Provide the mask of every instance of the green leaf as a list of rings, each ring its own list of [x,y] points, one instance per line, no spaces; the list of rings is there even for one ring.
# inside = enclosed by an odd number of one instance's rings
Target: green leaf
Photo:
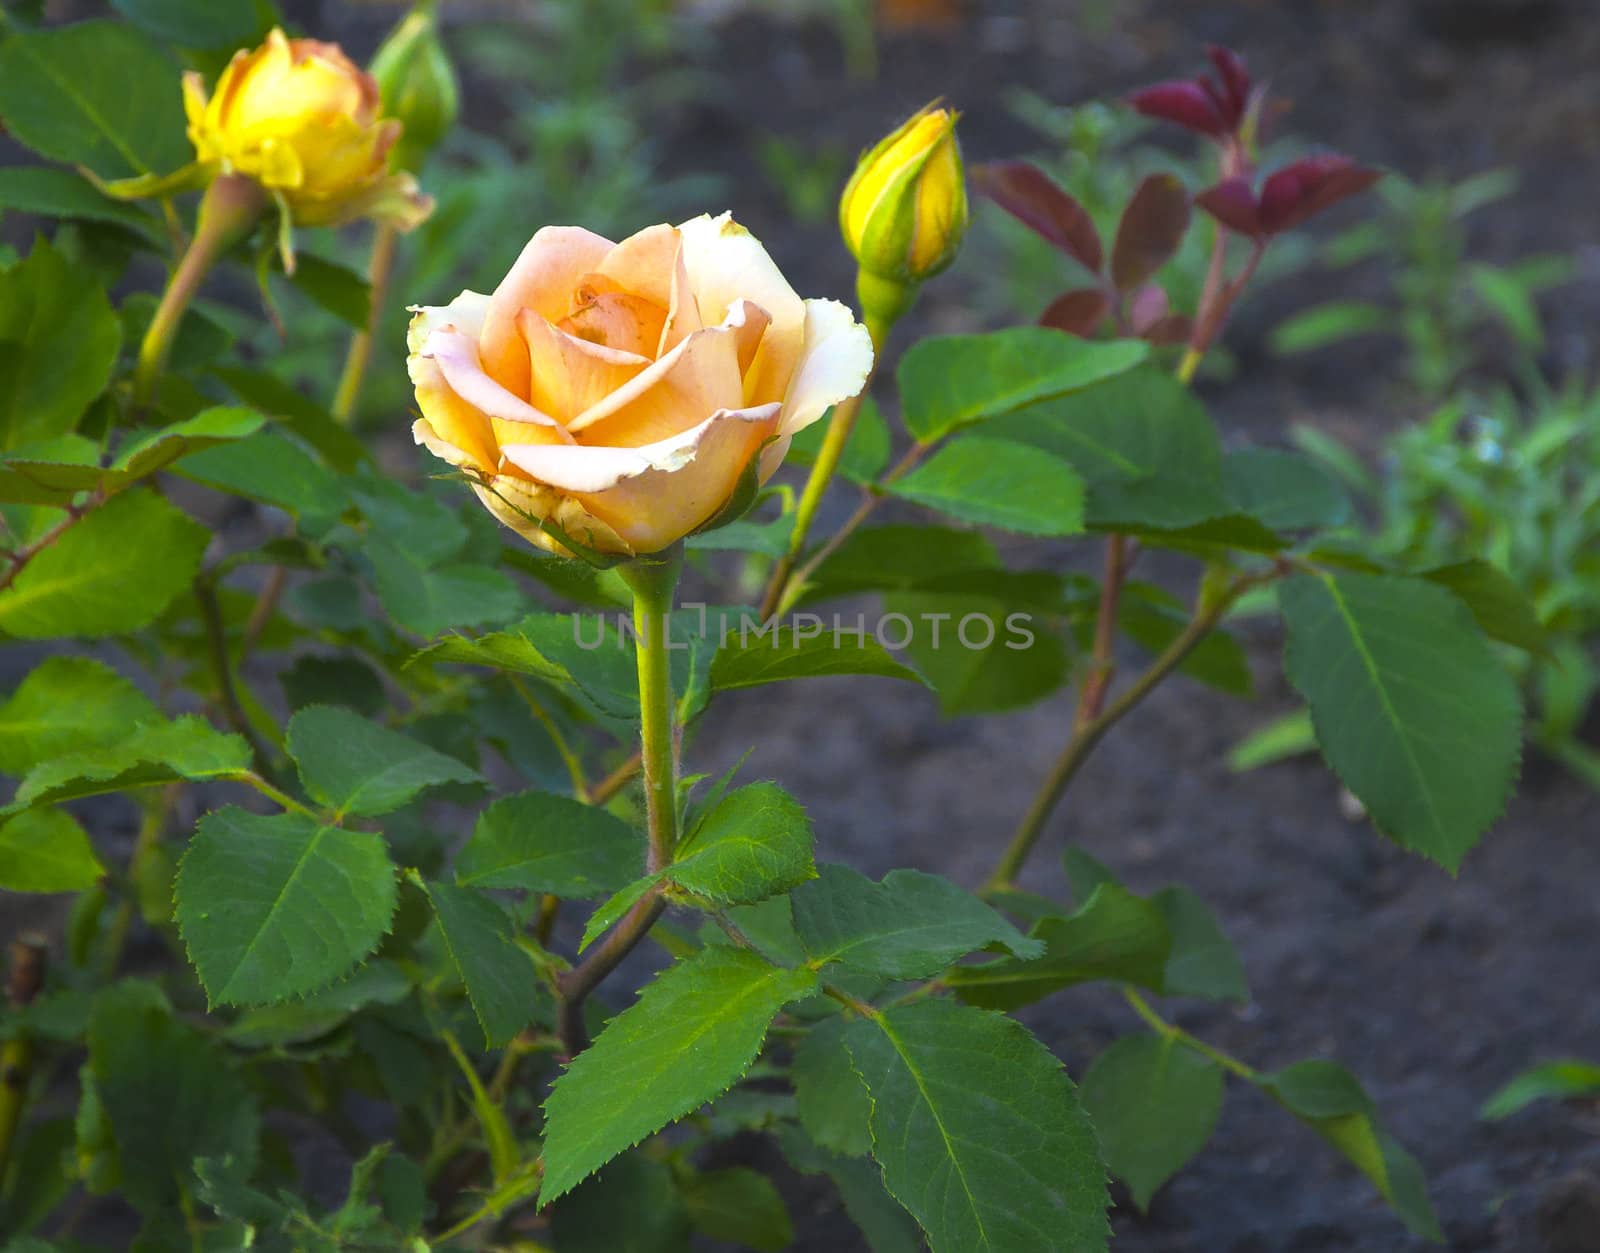
[[[1348,521],[1351,511],[1349,499],[1340,483],[1318,463],[1305,456],[1277,449],[1248,448],[1226,454],[1221,469],[1226,495],[1234,508],[1274,530],[1306,530],[1336,527]]]
[[[487,565],[453,564],[430,569],[418,564],[413,558],[387,541],[373,540],[365,549],[374,566],[376,590],[384,608],[399,625],[428,640],[449,629],[499,626],[516,617],[526,604],[524,595],[507,575]]]
[[[113,468],[114,473],[126,477],[116,483],[147,477],[196,452],[246,438],[260,429],[265,419],[251,410],[234,407],[212,407],[186,420],[158,430],[131,442],[120,450]]]
[[[1353,1075],[1337,1062],[1311,1059],[1259,1078],[1259,1086],[1313,1128],[1361,1170],[1396,1211],[1412,1232],[1442,1244],[1444,1238],[1427,1194],[1426,1181],[1417,1160],[1379,1125],[1373,1104]]]
[[[1000,570],[999,558],[991,541],[979,533],[942,527],[893,525],[859,529],[816,570],[814,585],[832,596],[872,590],[916,590],[926,587],[930,580],[976,570],[987,573]]]
[[[0,120],[17,140],[54,161],[87,166],[106,177],[169,172],[192,160],[180,98],[178,68],[156,44],[122,23],[100,20],[14,35],[0,46]]]
[[[670,1167],[638,1151],[624,1154],[565,1195],[549,1210],[551,1229],[560,1253],[690,1253],[689,1221]]]
[[[1467,283],[1479,301],[1494,313],[1518,346],[1525,352],[1538,353],[1544,346],[1544,332],[1538,308],[1531,289],[1514,274],[1494,266],[1480,263],[1467,266]]]
[[[1505,572],[1486,560],[1473,558],[1421,572],[1422,577],[1447,589],[1465,604],[1486,636],[1538,655],[1549,656],[1550,638],[1527,595]]]
[[[92,638],[134,631],[149,624],[192,582],[211,533],[153,492],[141,489],[120,494],[70,527],[29,562],[0,596],[0,629],[18,638]]]
[[[925,1247],[915,1221],[884,1189],[880,1172],[855,1159],[828,1152],[815,1145],[794,1124],[781,1124],[777,1130],[777,1137],[785,1156],[794,1169],[805,1174],[824,1173],[832,1180],[851,1220],[857,1225],[873,1253],[923,1253]]]
[[[380,717],[388,705],[388,697],[378,672],[365,662],[353,657],[325,657],[305,653],[278,676],[291,712],[317,703],[336,704],[370,717]]]
[[[745,950],[714,946],[670,968],[644,989],[636,1003],[612,1019],[590,1047],[578,1055],[556,1082],[545,1103],[546,1131],[541,1205],[553,1201],[621,1152],[727,1090],[754,1062],[771,1021],[783,1006],[812,992],[817,978],[811,970],[784,970]]]
[[[175,890],[177,921],[188,953],[212,1004],[266,1004],[313,992],[349,972],[376,948],[389,926],[397,900],[396,876],[381,836],[321,825],[293,812],[266,817],[227,806],[202,818],[180,864]]]
[[[1536,1101],[1554,1099],[1588,1098],[1600,1095],[1600,1066],[1577,1059],[1564,1059],[1541,1063],[1516,1076],[1486,1101],[1480,1111],[1480,1118],[1496,1121],[1509,1117]]]
[[[1170,995],[1193,996],[1246,1003],[1249,999],[1248,981],[1240,958],[1210,909],[1202,899],[1187,887],[1176,885],[1159,890],[1150,900],[1164,917],[1171,940],[1171,949],[1165,968],[1162,991]]]
[[[962,1000],[991,1009],[1014,1010],[1069,986],[1098,979],[1114,979],[1160,990],[1171,947],[1171,937],[1160,909],[1116,884],[1099,884],[1082,908],[1069,917],[1047,917],[1034,926],[1029,935],[1044,948],[1042,956],[1029,960],[1003,958],[994,962],[956,967],[945,974],[944,981]]]
[[[200,1157],[231,1157],[242,1173],[248,1173],[256,1159],[261,1117],[249,1085],[230,1064],[227,1054],[199,1031],[176,1020],[158,991],[149,983],[130,981],[108,988],[98,996],[89,1023],[87,1075],[114,1137],[122,1190],[135,1205],[148,1213],[176,1210],[180,1197],[194,1188],[194,1162]]]
[[[17,892],[40,893],[79,891],[93,886],[105,872],[85,832],[73,817],[61,809],[39,808],[21,812],[0,825],[0,889]]]
[[[1138,341],[1093,342],[1048,328],[1022,327],[976,335],[930,337],[917,342],[903,356],[896,373],[904,420],[913,437],[929,444],[959,428],[999,417],[1040,401],[1085,390],[1132,369],[1148,356],[1148,346]]]
[[[1191,620],[1191,611],[1177,598],[1152,584],[1132,582],[1125,585],[1118,600],[1117,623],[1120,629],[1149,654],[1159,655],[1179,636]],[[1238,640],[1218,629],[1210,633],[1188,655],[1180,666],[1181,673],[1230,694],[1245,697],[1253,695],[1254,685],[1248,658]]]
[[[849,867],[831,864],[820,867],[819,877],[798,887],[790,896],[796,930],[814,962],[840,964],[895,979],[916,979],[936,974],[964,954],[998,944],[1020,958],[1038,957],[1043,953],[1043,944],[1027,937],[981,900],[945,879],[909,869],[893,870],[877,884]]]
[[[1520,741],[1520,711],[1516,686],[1461,603],[1446,590],[1415,579],[1357,574],[1298,576],[1279,586],[1279,600],[1288,629],[1285,671],[1309,704],[1318,740],[1331,767],[1364,805],[1384,834],[1454,871],[1483,831],[1502,811],[1516,773]]]
[[[270,372],[233,367],[215,368],[212,373],[247,405],[278,420],[281,424],[318,453],[336,471],[347,472],[371,460],[371,455],[362,441],[341,425],[321,406],[303,396],[294,386]]]
[[[45,659],[22,682],[0,708],[0,771],[19,776],[49,758],[69,752],[103,747],[125,737],[130,726],[159,718],[155,705],[130,681],[102,663],[85,657],[58,656]]]
[[[1089,527],[1122,530],[1183,528],[1234,512],[1224,490],[1221,450],[1216,433],[1199,399],[1167,372],[1152,366],[1128,371],[1089,390],[1029,408],[990,425],[985,434],[1041,449],[1071,464],[1089,487],[1084,516]]]
[[[842,1017],[827,1018],[809,1030],[794,1050],[790,1071],[799,1122],[813,1141],[823,1149],[848,1157],[864,1157],[871,1149],[870,1119],[872,1103],[867,1091],[851,1063],[844,1037],[846,1025]]]
[[[242,0],[112,0],[112,6],[128,20],[163,41],[185,48],[208,50],[228,50],[254,42],[263,32],[261,6]]]
[[[1277,326],[1270,335],[1271,348],[1277,353],[1288,354],[1315,350],[1358,335],[1386,333],[1393,330],[1394,317],[1389,311],[1367,302],[1330,300],[1294,315]]]
[[[59,436],[73,429],[91,402],[104,391],[111,378],[121,344],[122,326],[94,274],[40,239],[24,261],[0,271],[0,450]],[[17,39],[0,46],[0,67],[9,51],[23,40]],[[0,83],[0,97],[7,87]]]
[[[187,455],[172,467],[174,473],[215,489],[281,508],[302,522],[303,528],[317,535],[329,527],[349,502],[339,479],[296,441],[270,429],[234,442]]]
[[[532,990],[534,967],[528,955],[515,944],[511,918],[495,900],[478,890],[435,881],[424,884],[446,945],[490,1048],[503,1046],[530,1022],[535,1006]]]
[[[479,783],[483,778],[463,762],[434,750],[402,734],[376,724],[350,710],[333,706],[309,706],[297,712],[288,724],[286,740],[290,756],[295,760],[307,791],[320,803],[342,814],[379,815],[399,808],[425,789],[448,783]]]
[[[793,1244],[794,1232],[786,1206],[773,1183],[765,1176],[749,1168],[734,1167],[708,1172],[698,1172],[680,1180],[679,1189],[692,1226],[707,1237],[767,1253],[779,1253]]]
[[[1317,742],[1309,709],[1300,708],[1278,718],[1246,736],[1229,751],[1228,763],[1231,770],[1241,773],[1316,750]]]
[[[618,890],[595,910],[587,921],[578,948],[581,953],[624,915],[652,888],[660,881],[661,872],[637,879]]]
[[[1000,1015],[944,1001],[928,1001],[891,1009],[848,1024],[846,1046],[872,1097],[872,1140],[888,1191],[914,1215],[927,1234],[932,1253],[1082,1253],[1106,1249],[1109,1231],[1105,1213],[1109,1200],[1094,1131],[1060,1062],[1018,1023]]]
[[[361,1009],[371,1005],[394,1005],[404,1001],[413,989],[412,979],[394,962],[376,958],[357,968],[346,978],[305,997],[245,1011],[222,1033],[231,1045],[245,1049],[271,1049],[309,1042],[329,1034]]]
[[[724,905],[748,904],[777,895],[816,877],[812,854],[813,835],[810,821],[799,803],[774,783],[758,783],[738,789],[721,798],[684,840],[663,876],[689,892]]]
[[[1216,1125],[1223,1103],[1224,1077],[1218,1065],[1178,1043],[1169,1035],[1134,1035],[1117,1040],[1097,1057],[1083,1078],[1080,1090],[1082,1104],[1097,1132],[1108,1170],[1127,1184],[1138,1208],[1146,1212],[1154,1193],[1204,1147]]]
[[[297,253],[295,271],[291,280],[296,287],[318,305],[357,331],[363,332],[367,329],[371,303],[371,288],[366,278],[351,268],[302,250]]]
[[[836,472],[846,480],[863,486],[875,481],[888,465],[892,444],[889,428],[877,403],[868,396],[859,406],[851,433],[839,461]],[[785,460],[788,465],[813,465],[831,423],[831,417],[808,425],[794,436]]]
[[[221,733],[199,716],[188,715],[169,723],[153,722],[122,728],[122,735],[104,746],[53,757],[38,764],[22,779],[9,810],[14,810],[104,793],[183,780],[196,781],[235,775],[248,769],[252,758],[248,743],[239,735]]]
[[[712,691],[727,691],[794,679],[844,675],[888,677],[921,682],[919,675],[894,660],[875,639],[866,634],[864,625],[845,622],[843,630],[829,628],[818,615],[796,614],[789,624],[774,627],[758,622],[753,613],[736,628],[730,622],[724,627],[722,643],[712,663],[710,675]]]
[[[931,457],[889,486],[890,493],[968,522],[1031,535],[1064,536],[1083,532],[1084,482],[1068,463],[1035,449],[1008,441],[970,436],[943,445]]]
[[[456,879],[463,887],[512,888],[551,893],[567,899],[594,899],[614,892],[639,876],[643,863],[643,840],[629,825],[603,809],[552,793],[532,791],[494,801],[478,818],[473,834],[456,858]]]
[[[996,569],[990,576],[978,571],[930,579],[929,588],[950,587],[951,591],[892,592],[885,596],[879,630],[886,634],[892,622],[910,638],[902,651],[938,694],[940,711],[947,718],[1014,709],[1041,701],[1064,684],[1070,672],[1070,655],[1062,632],[1049,626],[1059,607],[1042,620],[1027,608],[1022,593],[1032,590],[1030,576]],[[962,592],[962,586],[976,588],[977,595]],[[907,620],[903,626],[894,620],[897,613]]]
[[[124,227],[154,243],[165,240],[161,227],[153,216],[133,204],[104,195],[86,179],[74,171],[54,167],[7,165],[5,179],[0,180],[0,209],[9,209],[39,217],[101,222]]]

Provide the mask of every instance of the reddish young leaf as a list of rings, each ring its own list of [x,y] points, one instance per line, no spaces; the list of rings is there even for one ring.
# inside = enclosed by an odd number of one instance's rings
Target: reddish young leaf
[[[1267,234],[1275,234],[1291,228],[1333,204],[1368,189],[1382,174],[1357,165],[1346,156],[1326,155],[1303,159],[1276,172],[1265,181],[1259,204],[1259,215],[1262,228]]]
[[[1109,310],[1110,303],[1104,293],[1094,287],[1071,290],[1053,301],[1039,318],[1039,325],[1057,329],[1082,337],[1088,337],[1097,329]]]
[[[1170,313],[1169,299],[1164,289],[1154,284],[1147,284],[1134,293],[1129,305],[1129,322],[1135,334],[1142,336],[1150,327]]]
[[[1195,201],[1202,209],[1209,213],[1225,228],[1250,237],[1258,237],[1264,233],[1255,197],[1248,180],[1240,176],[1226,179],[1198,195]]]
[[[1236,129],[1242,120],[1248,107],[1251,82],[1243,59],[1230,49],[1212,44],[1207,50],[1207,55],[1216,69],[1221,81],[1222,89],[1220,94],[1224,112],[1224,120],[1228,122],[1230,129]]]
[[[1092,273],[1099,274],[1103,261],[1103,247],[1097,231],[1086,210],[1041,170],[1026,161],[1005,161],[977,167],[972,172],[972,182],[978,191],[1050,243],[1064,251]]]
[[[1189,222],[1189,197],[1179,180],[1171,174],[1154,174],[1142,181],[1124,211],[1113,247],[1111,269],[1113,282],[1120,291],[1131,291],[1147,281],[1173,254],[1181,242]]]
[[[1232,130],[1212,94],[1199,83],[1190,81],[1168,81],[1146,88],[1129,97],[1130,106],[1143,115],[1170,122],[1208,136],[1220,139]]]

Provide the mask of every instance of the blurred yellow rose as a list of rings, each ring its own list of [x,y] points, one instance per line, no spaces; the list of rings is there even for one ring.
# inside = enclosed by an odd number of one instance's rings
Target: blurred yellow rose
[[[383,218],[406,230],[424,220],[431,206],[409,174],[388,174],[387,155],[403,129],[396,119],[380,119],[379,91],[372,77],[355,66],[337,45],[308,39],[288,39],[276,28],[259,48],[236,52],[208,101],[202,76],[190,70],[182,79],[188,131],[200,164],[250,178],[282,200],[296,225],[331,225],[363,217]]]
[[[498,518],[534,543],[557,552],[562,546],[538,524],[544,520],[583,546],[620,555],[659,551],[710,520],[728,503],[754,458],[763,481],[781,464],[791,436],[864,386],[874,359],[869,335],[844,305],[828,300],[800,300],[756,238],[725,215],[647,228],[617,245],[580,227],[548,227],[538,231],[492,296],[467,291],[443,308],[416,308],[408,337],[410,374],[422,416],[414,425],[416,441],[476,478],[478,496]]]

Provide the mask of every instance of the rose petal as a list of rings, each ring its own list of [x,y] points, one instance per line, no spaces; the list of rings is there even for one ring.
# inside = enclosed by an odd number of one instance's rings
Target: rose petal
[[[709,413],[741,406],[743,391],[738,365],[738,338],[736,328],[721,326],[699,330],[608,396],[569,421],[568,429],[575,434],[582,432],[582,444],[639,447],[678,435],[701,423]]]
[[[529,351],[530,371],[529,401],[535,408],[554,417],[559,422],[569,422],[625,384],[649,366],[649,358],[579,338],[556,328],[532,309],[522,310],[517,325]]]
[[[479,293],[464,292],[446,307],[413,307],[413,316],[407,335],[409,352],[407,364],[418,404],[434,443],[427,444],[431,451],[455,465],[470,464],[491,473],[499,462],[498,445],[489,419],[458,396],[447,383],[436,362],[421,352],[431,335],[440,325],[453,324],[466,333],[475,333],[480,326],[490,298]],[[454,448],[461,456],[447,455],[439,447]],[[414,429],[419,442],[423,442],[418,424]]]
[[[658,551],[711,518],[727,502],[758,448],[775,433],[781,407],[774,404],[750,409],[717,411],[688,431],[657,443],[637,448],[577,446],[507,446],[506,458],[538,481],[570,493],[587,512],[612,529],[635,552]]]
[[[742,376],[749,371],[772,320],[764,309],[749,300],[739,300],[729,310],[722,324],[735,332],[738,367]]]
[[[521,310],[528,307],[554,323],[570,312],[572,292],[582,275],[595,269],[614,245],[603,237],[578,227],[543,227],[535,234],[490,299],[478,347],[484,369],[498,384],[517,395],[526,395],[529,382],[527,352],[517,331],[516,319]]]
[[[563,434],[557,420],[505,389],[483,370],[474,339],[453,325],[446,324],[438,327],[429,334],[421,355],[433,361],[454,393],[461,399],[486,417],[497,422],[541,426]]]
[[[770,326],[750,367],[745,372],[745,404],[762,404],[784,399],[804,341],[806,308],[757,239],[725,213],[716,218],[703,215],[680,224],[684,262],[701,318],[708,327],[723,323],[733,305],[743,299],[762,307],[770,319]]]
[[[659,342],[651,346],[650,357],[663,355],[705,324],[688,272],[679,229],[663,224],[646,228],[618,244],[600,264],[599,273],[617,281],[625,291],[650,301],[665,311],[665,319]]]
[[[804,302],[805,319],[800,364],[784,399],[780,433],[789,437],[819,419],[829,407],[859,393],[865,385],[875,360],[871,338],[864,326],[856,322],[850,309],[835,300],[812,299]]]

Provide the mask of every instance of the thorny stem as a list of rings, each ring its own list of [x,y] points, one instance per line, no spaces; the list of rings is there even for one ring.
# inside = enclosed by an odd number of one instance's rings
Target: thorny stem
[[[332,406],[332,414],[341,423],[348,424],[353,420],[386,300],[389,280],[392,270],[398,233],[391,224],[379,224],[376,229],[369,261],[369,313],[366,327],[352,337],[341,377]]]
[[[641,719],[641,761],[646,800],[648,844],[647,873],[656,873],[671,863],[677,841],[677,744],[668,641],[668,621],[682,561],[681,544],[665,553],[634,560],[619,568],[632,590]],[[570,1053],[580,1052],[585,1042],[581,1008],[586,997],[644,937],[665,909],[665,900],[653,890],[639,900],[584,961],[560,977],[559,1032]]]
[[[609,774],[588,789],[586,796],[589,805],[604,805],[633,779],[642,769],[642,757],[640,752],[636,751]]]
[[[1074,721],[1074,730],[1078,731],[1100,716],[1115,672],[1115,630],[1121,587],[1136,553],[1125,536],[1114,533],[1108,537],[1104,572],[1089,671],[1084,680]]]
[[[103,502],[103,496],[98,491],[79,504],[66,506],[64,518],[35,540],[5,555],[8,566],[0,577],[0,592],[10,587],[20,573],[33,558],[56,542],[62,535],[95,508]]]
[[[1123,985],[1124,994],[1130,1005],[1155,1032],[1206,1057],[1224,1069],[1251,1083],[1259,1082],[1261,1075],[1246,1063],[1194,1036],[1163,1018],[1136,989],[1129,985]]]
[[[242,771],[221,776],[218,779],[240,783],[251,787],[284,809],[321,821],[321,816],[318,812],[277,787],[257,773],[250,771]]]
[[[794,523],[786,553],[773,569],[761,604],[760,615],[764,619],[781,610],[788,589],[794,581],[793,575],[818,511],[851,436],[861,406],[872,385],[877,370],[877,361],[894,323],[868,314],[864,319],[875,352],[873,368],[857,395],[835,406],[824,439],[796,506]]]
[[[1061,753],[982,890],[987,894],[1010,889],[1035,845],[1062,795],[1107,732],[1142,702],[1161,681],[1180,666],[1214,628],[1241,594],[1251,587],[1278,577],[1280,570],[1275,566],[1271,571],[1238,577],[1222,593],[1203,600],[1189,624],[1130,686],[1102,712],[1077,728]]]

